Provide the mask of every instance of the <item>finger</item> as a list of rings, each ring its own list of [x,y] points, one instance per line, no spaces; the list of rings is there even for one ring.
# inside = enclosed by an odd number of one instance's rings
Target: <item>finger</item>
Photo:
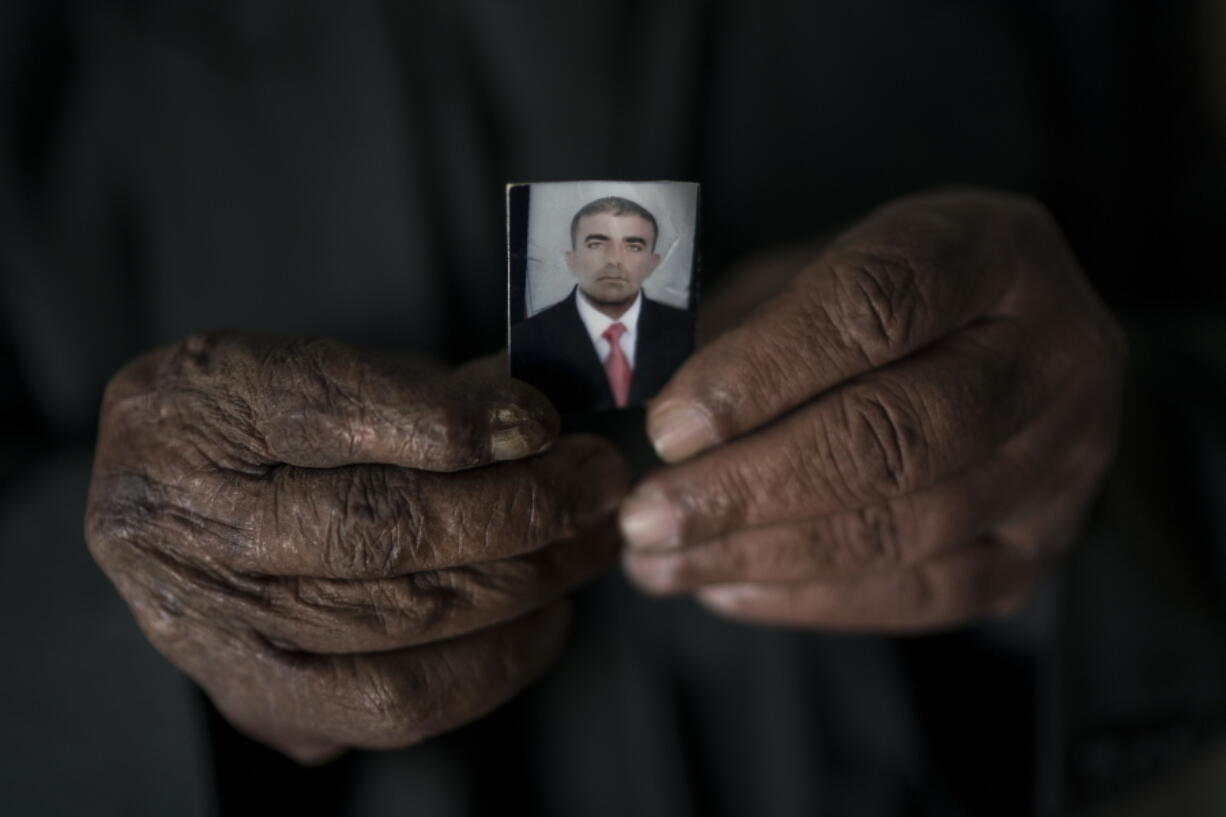
[[[622,555],[625,570],[641,589],[654,594],[681,594],[709,584],[736,582],[856,581],[867,575],[907,568],[957,547],[988,531],[1015,499],[1000,489],[1016,482],[1015,465],[1002,457],[924,490],[880,504],[797,522],[742,529],[673,550],[625,551]]]
[[[615,564],[619,541],[612,519],[592,532],[519,557],[377,581],[351,582],[305,578],[276,579],[262,604],[251,607],[244,617],[253,628],[278,644],[296,650],[320,654],[360,653],[393,650],[448,639],[519,617],[554,600]]]
[[[447,475],[392,468],[364,467],[324,472],[312,469],[282,470],[270,483],[268,501],[259,503],[254,546],[241,557],[232,554],[229,562],[239,568],[279,575],[303,575],[342,578],[380,578],[490,561],[530,552],[546,544],[570,538],[610,513],[628,490],[630,476],[624,460],[608,442],[595,436],[567,437],[543,456]]]
[[[216,334],[196,335],[160,355],[153,385],[159,395],[161,422],[172,423],[214,463],[242,472],[282,463],[320,468],[363,463],[380,463],[436,471],[452,471],[526,456],[546,448],[557,433],[558,416],[546,398],[528,385],[477,368],[446,375],[368,353],[332,340]],[[132,389],[116,388],[116,395]]]
[[[607,441],[591,436],[567,437],[543,456],[445,475],[388,466],[353,466],[335,469],[278,468],[265,477],[233,477],[196,485],[192,480],[157,483],[135,473],[95,477],[90,507],[90,537],[100,549],[129,547],[144,551],[168,551],[185,565],[217,563],[236,573],[352,579],[378,579],[516,556],[571,537],[611,512],[628,488],[629,474],[623,459]]]
[[[984,460],[930,487],[884,502],[798,522],[741,529],[672,550],[626,550],[622,563],[632,579],[649,593],[680,594],[711,583],[854,579],[866,574],[892,571],[934,558],[991,531],[1022,549],[1030,544],[1020,537],[1021,528],[1005,537],[1001,525],[1026,526],[1036,502],[1043,510],[1038,520],[1048,529],[1067,502],[1085,504],[1084,487],[1096,484],[1113,448],[1113,421],[1103,404],[1086,401],[1076,389]]]
[[[1038,206],[1014,196],[955,193],[904,200],[876,211],[839,240],[795,279],[790,289],[754,313],[740,328],[729,332],[691,357],[650,405],[647,422],[649,435],[662,459],[673,463],[758,427],[841,382],[912,353],[939,338],[997,310],[1012,289],[1026,283],[1016,275],[1019,264],[1002,261],[1017,251],[1018,219],[1035,222],[1046,218]]]
[[[631,548],[664,549],[692,543],[744,527],[795,521],[878,503],[928,486],[983,458],[1030,421],[1049,400],[1054,383],[1041,355],[1020,349],[1029,341],[1012,321],[983,321],[906,359],[879,369],[831,392],[764,429],[645,479],[622,506],[622,532]]]
[[[560,649],[567,619],[565,602],[556,602],[523,617],[461,637],[402,650],[359,655],[314,655],[277,649],[256,633],[203,631],[192,626],[192,638],[172,641],[151,633],[155,645],[206,689],[222,713],[264,736],[282,735],[285,746],[330,745],[378,749],[406,746],[461,725],[484,714],[506,701],[544,671]]]
[[[1039,568],[1030,557],[989,539],[934,561],[890,574],[869,576],[855,582],[803,582],[784,585],[743,583],[707,586],[696,593],[700,602],[723,616],[757,623],[845,631],[917,632],[960,625],[983,617],[1013,610],[1032,592]]]
[[[249,627],[280,649],[316,654],[344,654],[389,651],[452,638],[514,619],[561,597],[567,591],[615,564],[619,540],[611,517],[591,532],[519,557],[381,580],[343,581],[306,577],[246,576],[215,567],[187,569],[162,553],[141,554],[141,559],[162,561],[161,569],[152,574],[145,565],[146,584],[143,594],[168,593],[216,621],[230,622],[230,628]],[[141,576],[133,565],[128,575]]]

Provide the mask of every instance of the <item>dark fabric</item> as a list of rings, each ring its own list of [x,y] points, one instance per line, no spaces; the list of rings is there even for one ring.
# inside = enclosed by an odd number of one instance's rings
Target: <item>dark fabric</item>
[[[579,314],[575,300],[579,295],[576,288],[567,298],[512,326],[510,352],[512,374],[540,389],[562,413],[614,409],[615,402],[605,371]],[[653,398],[692,351],[694,343],[694,322],[692,313],[650,300],[643,295],[628,405],[640,405]]]
[[[1183,759],[1194,758],[1226,725],[1226,516],[1226,320],[1158,322],[1130,326],[1133,350],[1120,457],[1104,491],[1098,523],[1067,566],[1064,624],[1050,659],[1061,665],[1053,679],[1064,708],[1056,728],[1065,754],[1059,780],[1051,782],[1067,803],[1088,804],[1134,784]]]
[[[1188,333],[1193,323],[1220,325],[1226,311],[1217,237],[1226,207],[1226,160],[1196,64],[1196,3],[1150,0],[864,0],[857,2],[374,0],[96,0],[76,3],[30,0],[0,4],[0,593],[5,671],[0,674],[0,813],[101,815],[267,813],[284,791],[317,808],[351,815],[504,813],[517,807],[539,814],[1002,815],[1057,812],[1112,796],[1191,757],[1222,714],[1223,454],[1216,335]],[[138,351],[209,327],[320,335],[462,361],[505,342],[504,183],[588,178],[684,179],[702,182],[704,289],[751,252],[833,231],[880,201],[926,186],[965,182],[1033,193],[1050,205],[1109,305],[1130,315],[1137,369],[1120,466],[1083,548],[1021,617],[902,642],[753,628],[720,621],[687,602],[644,599],[614,574],[577,594],[573,633],[560,663],[537,686],[484,720],[402,752],[356,755],[325,771],[298,769],[249,744],[202,711],[199,697],[148,645],[83,548],[80,517],[98,401],[109,374]]]

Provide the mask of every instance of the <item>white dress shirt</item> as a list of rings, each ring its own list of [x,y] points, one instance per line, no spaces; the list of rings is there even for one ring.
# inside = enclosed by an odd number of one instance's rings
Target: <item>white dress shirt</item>
[[[587,330],[601,362],[605,361],[611,349],[609,341],[602,336],[606,329],[614,323],[620,322],[626,329],[618,341],[633,371],[635,364],[635,350],[637,335],[637,326],[642,304],[642,291],[640,290],[631,306],[620,318],[612,319],[591,305],[582,291],[577,290],[575,295],[580,316]]]

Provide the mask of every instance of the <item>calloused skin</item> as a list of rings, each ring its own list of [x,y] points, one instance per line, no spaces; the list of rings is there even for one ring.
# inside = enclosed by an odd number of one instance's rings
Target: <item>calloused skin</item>
[[[898,199],[872,213],[800,268],[783,291],[690,358],[651,404],[646,424],[661,457],[674,464],[647,477],[621,507],[625,570],[645,591],[661,594],[691,593],[715,612],[741,620],[815,628],[901,632],[954,626],[1022,607],[1044,573],[1074,541],[1115,451],[1127,340],[1096,296],[1051,217],[1041,205],[1024,197],[963,189]]]
[[[668,466],[646,477],[623,503],[630,477],[618,453],[594,437],[557,438],[557,416],[543,396],[484,361],[451,374],[381,358],[335,342],[222,334],[198,336],[139,358],[115,376],[105,396],[85,527],[90,548],[155,646],[201,685],[235,726],[304,762],[322,761],[346,747],[391,748],[424,739],[489,712],[546,669],[564,637],[566,590],[617,563],[619,501],[623,568],[652,594],[692,594],[721,616],[802,627],[900,632],[951,626],[1016,609],[1074,539],[1114,452],[1126,345],[1121,330],[1094,295],[1050,216],[1030,199],[982,191],[956,191],[899,199],[825,246],[744,269],[742,300],[761,300],[766,277],[788,278],[784,291],[744,318],[735,307],[710,310],[740,324],[714,338],[684,365],[648,409],[648,432]]]
[[[323,761],[346,747],[386,748],[412,743],[472,720],[510,697],[544,670],[560,647],[566,624],[565,591],[616,563],[617,539],[612,513],[630,483],[625,463],[607,442],[591,437],[557,438],[558,417],[543,395],[505,376],[505,360],[480,363],[450,374],[370,355],[333,341],[216,334],[195,336],[137,359],[115,375],[105,394],[86,521],[89,549],[125,598],[145,634],[162,653],[202,686],[220,711],[240,729],[305,763]]]

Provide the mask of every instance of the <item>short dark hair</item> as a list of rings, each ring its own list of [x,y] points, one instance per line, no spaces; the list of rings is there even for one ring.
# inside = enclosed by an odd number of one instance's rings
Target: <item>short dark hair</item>
[[[628,199],[616,196],[609,196],[592,201],[580,209],[572,218],[571,227],[572,250],[576,245],[576,240],[579,221],[586,216],[604,213],[620,216],[629,214],[638,216],[651,224],[653,232],[652,249],[654,251],[659,235],[658,225],[653,215],[645,208],[639,204]]]

